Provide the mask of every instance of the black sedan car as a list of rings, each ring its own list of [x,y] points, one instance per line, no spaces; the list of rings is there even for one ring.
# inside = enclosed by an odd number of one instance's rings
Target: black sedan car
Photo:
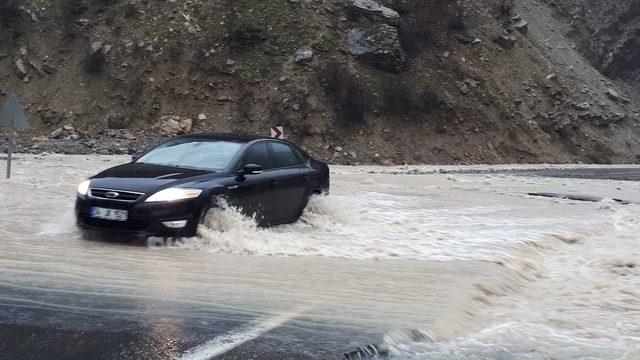
[[[260,225],[272,225],[293,222],[299,218],[311,195],[329,192],[329,168],[325,163],[315,160],[297,146],[286,141],[269,138],[246,136],[205,134],[179,137],[163,143],[130,163],[108,169],[81,183],[78,188],[76,207],[77,224],[84,228],[124,232],[148,236],[174,237],[195,235],[198,226],[211,208],[219,205],[221,198],[247,215],[254,216]]]

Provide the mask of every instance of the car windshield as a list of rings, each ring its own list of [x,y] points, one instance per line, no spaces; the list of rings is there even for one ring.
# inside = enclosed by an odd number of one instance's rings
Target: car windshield
[[[203,170],[220,171],[225,169],[234,156],[243,145],[237,142],[216,140],[190,139],[174,139],[160,145],[138,159],[135,163],[142,163],[167,166]]]

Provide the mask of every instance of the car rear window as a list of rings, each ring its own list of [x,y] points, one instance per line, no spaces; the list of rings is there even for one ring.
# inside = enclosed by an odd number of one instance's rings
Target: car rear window
[[[254,164],[259,165],[265,170],[274,168],[273,163],[269,153],[268,148],[266,143],[258,143],[250,148],[246,154],[242,164],[243,167],[248,164]]]
[[[282,143],[275,142],[271,143],[277,168],[294,166],[302,164],[302,160],[295,154],[291,147]]]
[[[310,158],[310,157],[305,151],[294,145],[290,146],[302,161],[303,163],[309,160]]]

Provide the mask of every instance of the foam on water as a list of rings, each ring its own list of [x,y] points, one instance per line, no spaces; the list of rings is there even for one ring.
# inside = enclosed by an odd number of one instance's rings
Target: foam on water
[[[50,236],[66,234],[77,233],[78,229],[76,225],[75,212],[73,208],[73,204],[69,204],[66,208],[61,209],[61,214],[55,216],[51,222],[47,222],[40,224],[39,230],[35,235],[42,236]]]
[[[566,235],[599,219],[599,215],[576,213],[557,213],[558,217],[551,217],[544,213],[536,213],[518,204],[488,203],[483,205],[473,204],[447,208],[444,200],[430,202],[420,197],[372,192],[347,196],[318,196],[312,197],[300,220],[294,223],[270,228],[258,228],[254,219],[242,215],[238,209],[228,206],[213,209],[208,216],[206,224],[199,229],[199,236],[177,242],[174,246],[210,252],[244,254],[267,256],[317,256],[362,259],[385,259],[446,260],[461,259],[494,260],[502,256],[508,256],[510,249],[531,241],[539,241],[551,235]]]
[[[489,297],[483,302],[492,304],[483,310],[486,325],[478,330],[455,338],[438,341],[417,341],[408,333],[398,332],[390,333],[385,340],[392,350],[393,358],[404,359],[494,359],[498,358],[539,359],[640,359],[640,294],[637,290],[640,286],[640,249],[637,244],[640,230],[640,207],[605,204],[604,208],[609,214],[607,226],[597,231],[580,235],[570,241],[561,241],[542,257],[534,258],[544,275],[512,294],[493,294],[485,292]],[[423,329],[428,334],[437,333],[438,329]]]

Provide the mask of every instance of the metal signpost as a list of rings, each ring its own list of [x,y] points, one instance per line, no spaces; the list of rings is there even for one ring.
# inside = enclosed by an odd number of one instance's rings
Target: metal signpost
[[[14,129],[25,129],[30,127],[23,109],[15,94],[11,94],[7,102],[0,112],[0,127],[8,127],[8,154],[6,176],[8,180],[11,175],[11,164],[13,149],[13,135]]]

